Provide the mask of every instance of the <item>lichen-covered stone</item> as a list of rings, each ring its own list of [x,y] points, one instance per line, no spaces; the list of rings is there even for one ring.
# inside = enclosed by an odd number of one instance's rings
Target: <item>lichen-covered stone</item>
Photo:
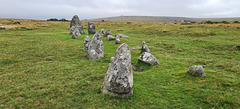
[[[109,65],[109,69],[108,69],[104,80],[103,85],[101,88],[101,90],[104,94],[108,94],[112,96],[125,97],[132,96],[133,94],[133,75],[131,61],[131,52],[130,48],[127,44],[123,44],[119,46],[117,50],[114,58],[111,58],[111,64]]]
[[[83,50],[86,51],[88,51],[88,47],[91,40],[90,40],[89,36],[86,36],[85,40],[84,38],[84,46]]]
[[[120,40],[119,36],[116,36],[116,44],[120,44]]]
[[[89,44],[88,49],[88,59],[91,60],[96,60],[100,59],[104,57],[104,47],[102,39],[100,34],[99,33],[95,33],[92,39]]]
[[[193,65],[195,66],[191,66],[188,70],[187,73],[195,77],[206,77],[206,74],[204,68],[200,65]]]
[[[123,34],[118,34],[115,36],[120,36],[118,37],[122,38],[129,37]]]
[[[104,29],[100,29],[102,30],[98,30],[100,31],[98,32],[101,36],[105,34]]]
[[[95,34],[96,32],[95,28],[95,24],[92,22],[88,22],[88,34]]]
[[[141,61],[142,61],[151,65],[160,65],[160,64],[156,58],[156,57],[151,54],[152,53],[147,52],[143,52],[138,59]]]
[[[115,40],[115,37],[111,35],[108,35],[107,38],[109,40]]]
[[[110,30],[107,30],[104,35],[104,37],[107,37],[108,35],[112,35]]]
[[[145,52],[149,52],[150,54],[150,51],[148,47],[149,46],[147,46],[145,41],[143,41],[142,44],[142,48],[141,53]]]
[[[77,29],[79,30],[80,34],[85,34],[85,32],[82,25],[80,20],[79,19],[77,15],[74,15],[70,24],[70,30],[71,31],[68,33],[72,35],[74,30]]]

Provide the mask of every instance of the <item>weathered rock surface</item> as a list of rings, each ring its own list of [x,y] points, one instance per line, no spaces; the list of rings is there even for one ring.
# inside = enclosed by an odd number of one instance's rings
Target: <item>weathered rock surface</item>
[[[84,46],[83,50],[86,51],[88,51],[88,47],[91,40],[90,40],[89,36],[86,36],[85,40],[84,38]]]
[[[142,43],[142,48],[141,53],[145,52],[149,52],[150,54],[150,51],[148,47],[145,42],[144,40]]]
[[[88,22],[88,34],[95,34],[96,33],[95,24],[92,22]]]
[[[111,58],[111,64],[109,65],[109,69],[108,69],[104,80],[103,85],[101,88],[101,90],[104,94],[108,94],[112,96],[125,97],[132,96],[133,94],[133,74],[131,62],[131,53],[130,48],[127,44],[123,43],[123,44],[119,46],[117,50],[114,58]]]
[[[0,30],[8,29],[8,28],[4,26],[0,26]]]
[[[118,37],[122,38],[129,37],[123,34],[118,34],[115,36],[120,36]]]
[[[102,30],[98,30],[100,31],[98,32],[101,36],[105,34],[104,29],[100,29]]]
[[[85,32],[82,25],[80,20],[79,19],[77,15],[74,15],[70,24],[70,30],[71,31],[68,33],[72,35],[74,30],[77,29],[79,30],[80,34],[85,34]]]
[[[77,37],[74,33],[72,36],[73,39],[76,39]]]
[[[156,57],[152,55],[152,54],[148,52],[143,52],[145,53],[142,53],[138,59],[141,61],[142,61],[151,65],[160,65],[160,64],[156,58]]]
[[[100,34],[99,33],[95,33],[92,39],[89,44],[88,49],[88,59],[91,60],[96,60],[100,59],[104,57],[104,47],[102,39]]]
[[[116,44],[120,44],[120,40],[119,36],[116,36]]]
[[[108,35],[112,35],[110,30],[107,30],[104,35],[104,37],[107,37]]]
[[[107,38],[109,40],[115,40],[115,37],[111,35],[108,35]]]
[[[188,70],[187,73],[195,77],[206,77],[206,74],[204,68],[200,65],[193,65],[195,66],[191,66]]]

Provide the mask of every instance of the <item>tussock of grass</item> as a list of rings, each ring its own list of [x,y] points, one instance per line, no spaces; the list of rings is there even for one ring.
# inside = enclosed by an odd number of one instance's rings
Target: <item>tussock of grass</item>
[[[71,39],[71,35],[68,35],[69,29],[69,22],[51,22],[27,20],[11,20],[0,20],[1,25],[13,27],[13,29],[0,31],[0,108],[99,108],[240,108],[240,102],[239,100],[240,96],[240,60],[239,49],[240,35],[238,29],[233,25],[229,24],[220,26],[218,25],[189,25],[153,23],[111,23],[107,22],[103,23],[99,22],[95,23],[97,31],[103,28],[106,30],[110,29],[113,34],[121,33],[129,36],[129,38],[122,38],[120,43],[127,43],[130,47],[141,46],[143,40],[146,42],[152,53],[159,61],[161,65],[152,67],[137,60],[141,53],[140,49],[131,50],[132,56],[132,61],[137,66],[144,70],[144,72],[134,72],[134,96],[122,99],[99,93],[99,90],[102,85],[110,61],[110,57],[114,56],[119,45],[115,45],[115,41],[109,41],[103,36],[105,56],[102,60],[90,61],[87,58],[87,53],[82,50],[84,41],[87,34],[84,34],[76,39]],[[193,65],[203,65],[207,74],[207,78],[196,78],[186,74],[188,68]],[[19,21],[22,23],[14,25],[10,22],[16,22]],[[87,28],[87,22],[83,22],[84,28]],[[161,32],[165,30],[168,32]]]

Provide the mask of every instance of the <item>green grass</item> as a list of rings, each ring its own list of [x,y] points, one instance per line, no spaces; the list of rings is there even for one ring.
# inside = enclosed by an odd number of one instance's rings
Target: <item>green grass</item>
[[[115,41],[107,41],[107,37],[103,37],[104,47],[104,58],[100,60],[90,61],[87,58],[87,53],[82,50],[83,48],[84,39],[87,33],[73,40],[69,34],[69,23],[56,23],[49,26],[30,28],[19,28],[8,30],[0,30],[0,37],[0,108],[240,108],[240,66],[240,29],[233,25],[216,25],[212,26],[206,25],[192,25],[186,26],[182,25],[145,23],[133,23],[129,25],[125,23],[95,23],[97,31],[103,28],[111,30],[113,34],[121,33],[129,36],[129,38],[122,38],[120,43],[126,43],[130,46],[141,46],[142,41],[146,42],[151,52],[159,61],[162,65],[154,66],[150,66],[138,61],[141,50],[132,50],[132,61],[144,70],[144,72],[134,72],[134,96],[127,98],[121,98],[113,97],[99,93],[101,87],[110,61],[110,57],[114,56],[119,45],[115,45]],[[207,78],[200,78],[191,76],[187,74],[188,68],[193,65],[203,65],[207,74]],[[85,32],[87,26],[84,22]]]

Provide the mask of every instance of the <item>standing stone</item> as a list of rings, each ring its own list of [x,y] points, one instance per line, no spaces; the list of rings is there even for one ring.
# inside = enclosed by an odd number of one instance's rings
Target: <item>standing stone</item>
[[[114,36],[110,35],[108,35],[107,38],[109,40],[114,40],[116,38]]]
[[[129,37],[123,34],[118,34],[115,36],[119,36],[120,38]]]
[[[72,34],[75,29],[78,29],[80,33],[81,34],[85,34],[85,32],[82,25],[80,20],[79,19],[77,15],[75,15],[72,19],[71,23],[70,24],[70,30],[69,34],[73,35]]]
[[[102,39],[100,34],[99,33],[95,33],[92,39],[89,44],[88,49],[88,59],[91,60],[96,60],[100,59],[104,57],[104,47]]]
[[[195,77],[206,77],[206,74],[204,68],[200,65],[193,65],[195,66],[191,66],[188,70],[187,73]]]
[[[96,32],[95,28],[95,24],[92,22],[88,22],[88,34],[95,34]]]
[[[119,36],[116,36],[116,44],[120,44],[120,40]]]
[[[111,58],[111,62],[109,65],[109,69],[108,69],[104,80],[103,85],[101,88],[101,90],[104,94],[108,94],[112,96],[125,97],[132,96],[133,94],[133,75],[131,61],[131,52],[130,48],[127,44],[123,43],[123,44],[119,46],[117,50],[114,58]]]
[[[91,40],[90,40],[89,36],[86,36],[85,40],[84,38],[84,46],[83,50],[86,51],[88,51],[88,47]]]
[[[101,36],[105,34],[104,31],[104,29],[102,29],[98,32]]]
[[[149,52],[150,54],[150,51],[148,47],[145,42],[144,40],[142,43],[142,48],[141,53],[145,52]]]
[[[152,54],[148,52],[143,52],[145,53],[142,53],[138,59],[141,61],[142,61],[151,65],[160,65],[160,64],[156,58],[156,57],[152,55]]]
[[[104,35],[104,37],[107,37],[108,35],[112,35],[110,30],[107,30]]]

